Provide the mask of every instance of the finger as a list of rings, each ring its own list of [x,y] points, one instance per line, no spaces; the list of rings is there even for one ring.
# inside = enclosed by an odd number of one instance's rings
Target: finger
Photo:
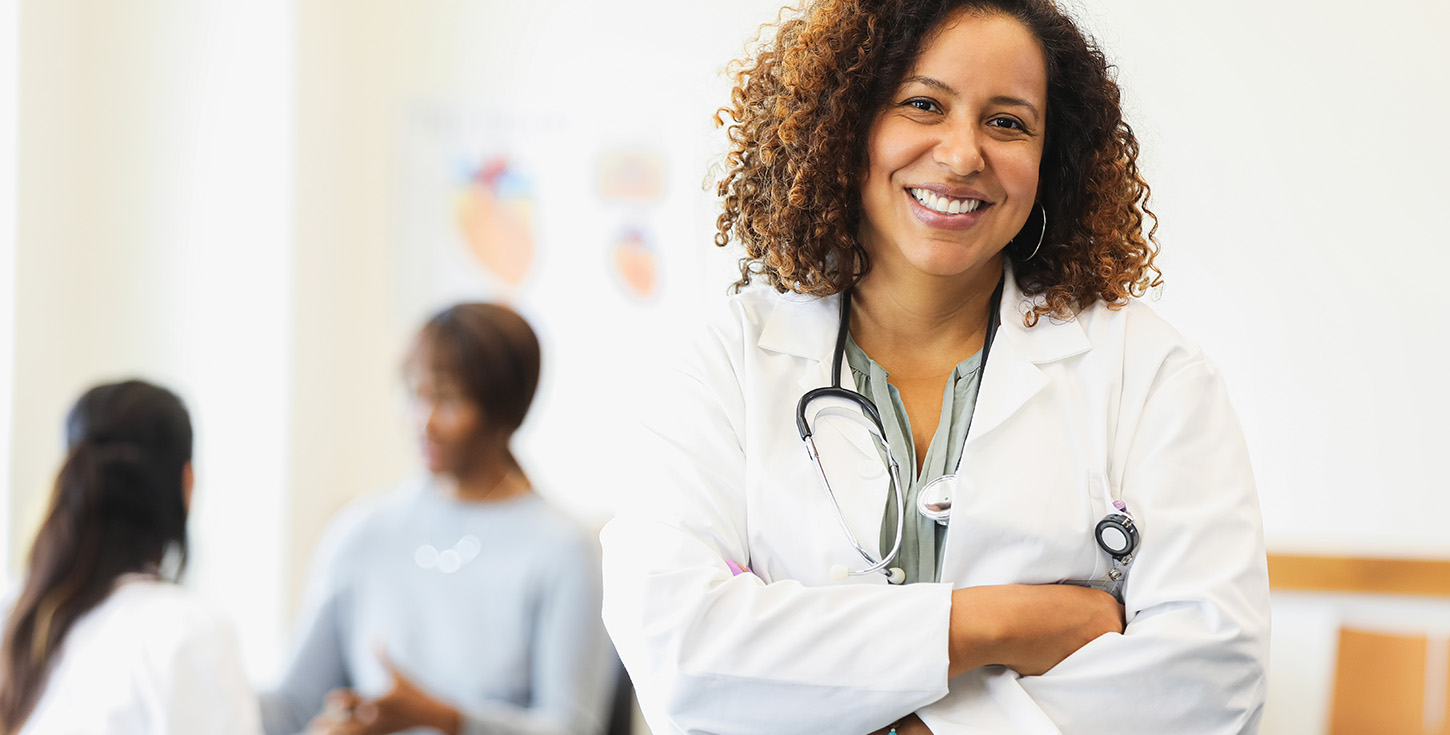
[[[350,689],[343,688],[330,691],[325,698],[325,709],[330,712],[349,712],[357,705],[360,700],[356,693]]]
[[[374,651],[378,660],[388,674],[397,682],[407,681],[407,677],[399,670],[391,658],[387,651],[386,644],[379,640],[374,643]]]
[[[306,735],[340,735],[344,732],[344,728],[350,727],[351,720],[347,718],[340,718],[326,713],[313,719],[306,731]]]
[[[391,671],[396,670],[388,653],[386,642],[381,639],[375,639],[372,644],[373,650],[376,657],[385,668]]]
[[[386,649],[379,643],[376,650],[379,661],[394,682],[390,693],[410,692],[420,689],[407,674],[401,671],[388,655]]]
[[[359,703],[353,710],[353,717],[354,721],[366,725],[375,723],[379,719],[380,711],[379,706],[375,700],[367,700]]]

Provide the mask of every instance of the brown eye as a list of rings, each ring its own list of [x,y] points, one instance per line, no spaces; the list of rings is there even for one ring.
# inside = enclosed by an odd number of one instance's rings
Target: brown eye
[[[1022,131],[1026,130],[1025,126],[1019,121],[1014,118],[1002,116],[991,119],[988,124],[992,126],[1008,129]]]
[[[935,101],[928,98],[918,98],[910,98],[901,104],[904,106],[909,106],[925,112],[940,112],[940,108]]]

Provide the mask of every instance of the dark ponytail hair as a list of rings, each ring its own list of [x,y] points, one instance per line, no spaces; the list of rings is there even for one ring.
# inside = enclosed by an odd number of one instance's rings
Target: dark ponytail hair
[[[428,320],[420,331],[408,363],[454,378],[483,414],[483,431],[510,436],[524,421],[536,391],[541,370],[541,353],[537,336],[521,316],[507,307],[490,303],[460,303],[441,311]],[[508,460],[518,470],[518,464],[511,451],[506,450]]]
[[[66,419],[67,457],[55,482],[50,508],[29,553],[24,587],[6,623],[0,651],[0,732],[10,735],[18,732],[38,701],[65,637],[80,617],[104,601],[120,576],[135,572],[158,572],[165,555],[174,549],[183,569],[187,551],[184,469],[192,456],[192,426],[183,402],[171,392],[144,382],[135,380],[92,388],[77,401]]]

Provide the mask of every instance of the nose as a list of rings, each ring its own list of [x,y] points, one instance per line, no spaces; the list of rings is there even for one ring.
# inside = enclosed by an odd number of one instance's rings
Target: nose
[[[957,176],[966,177],[981,171],[985,168],[985,159],[977,126],[958,122],[941,126],[941,136],[933,152],[936,162]]]
[[[435,423],[437,419],[437,408],[434,402],[415,399],[412,404],[410,412],[413,426],[421,438],[426,438],[434,435],[436,428]]]

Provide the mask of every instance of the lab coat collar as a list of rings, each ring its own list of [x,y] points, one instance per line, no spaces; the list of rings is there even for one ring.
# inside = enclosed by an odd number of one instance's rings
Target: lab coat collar
[[[999,315],[1001,324],[993,350],[993,361],[1006,351],[1015,359],[1040,364],[1067,358],[1091,350],[1091,344],[1076,317],[1066,320],[1044,317],[1030,329],[1023,323],[1023,317],[1037,300],[1021,293],[1008,262],[1005,268],[1005,286]],[[822,298],[789,293],[782,295],[764,325],[758,343],[762,349],[819,361],[829,365],[832,359],[839,322],[839,295]],[[1011,343],[1005,350],[1003,342]]]
[[[829,363],[832,359],[839,323],[840,294],[827,297],[813,297],[788,292],[781,295],[765,323],[758,341],[759,346],[766,350]]]

